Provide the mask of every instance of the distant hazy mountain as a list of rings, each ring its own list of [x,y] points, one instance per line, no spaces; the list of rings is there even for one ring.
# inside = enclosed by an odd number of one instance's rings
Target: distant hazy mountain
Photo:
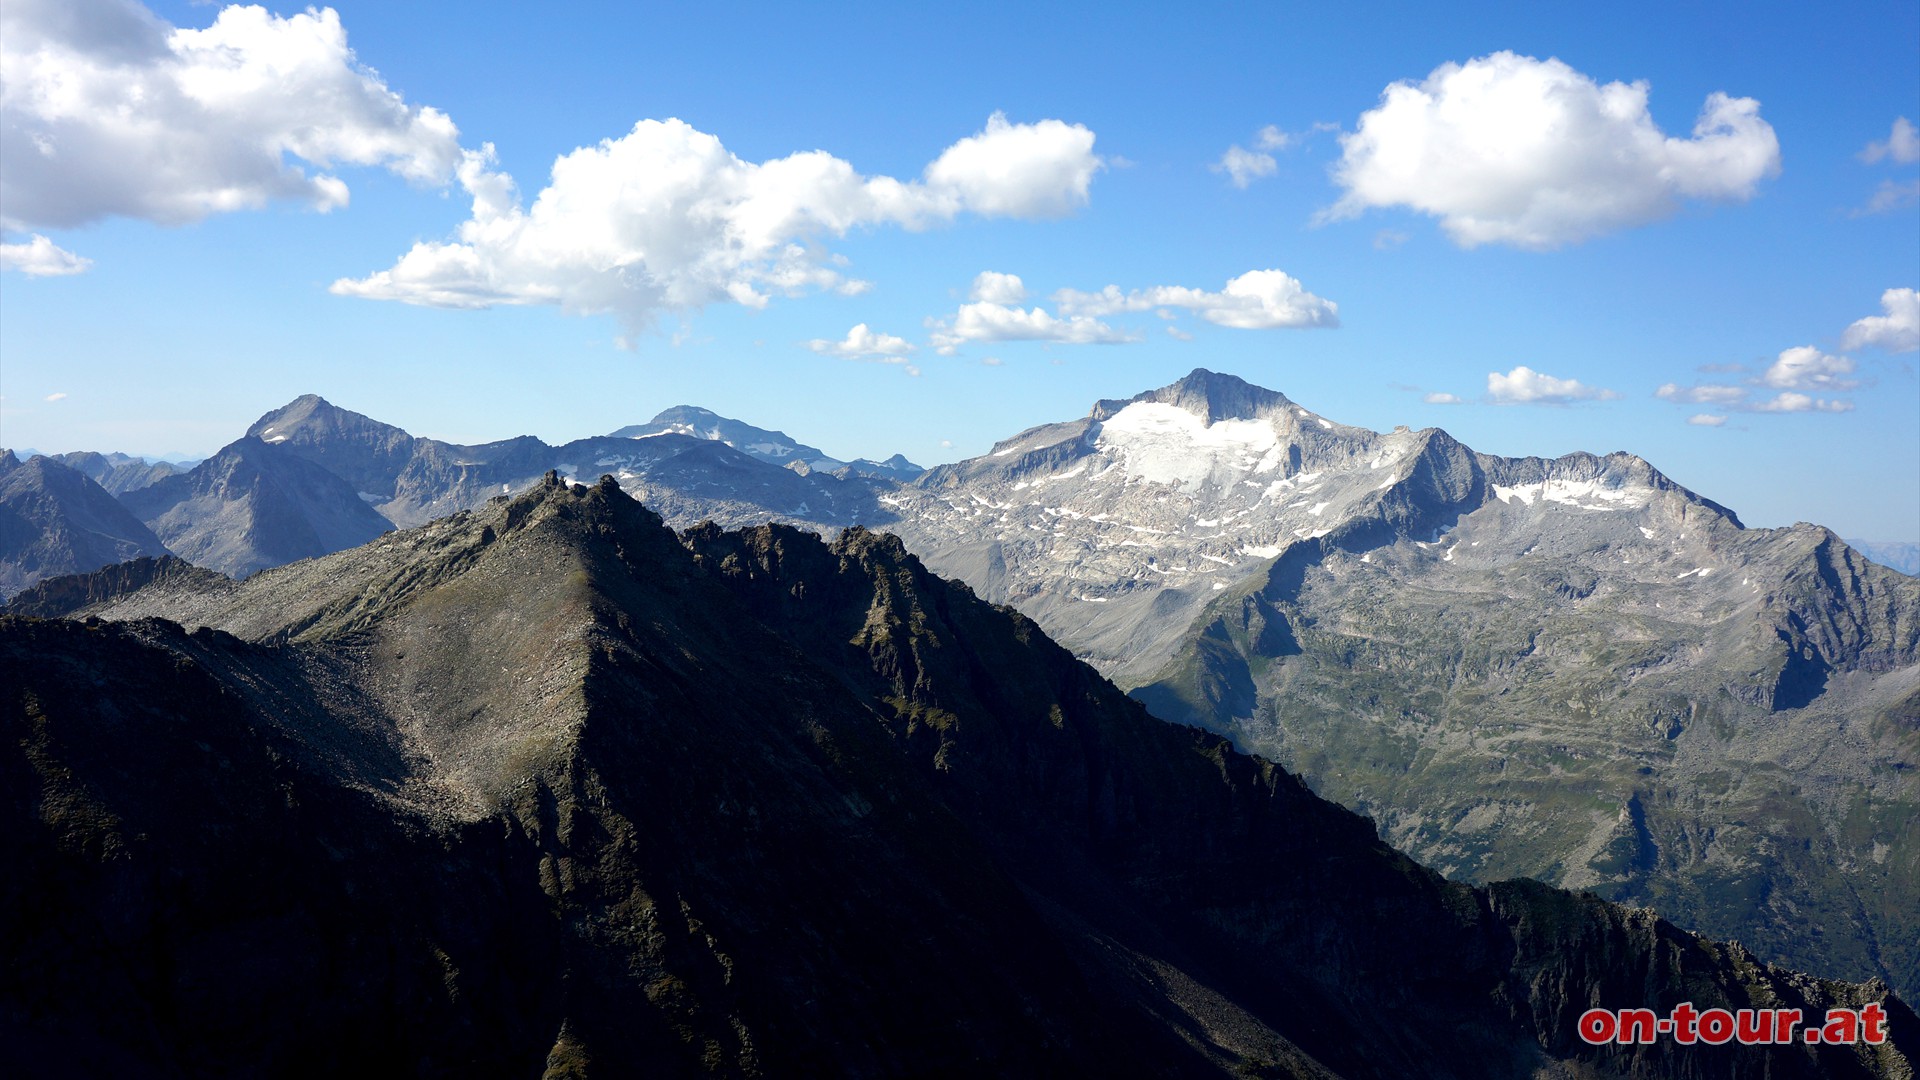
[[[57,455],[54,459],[88,476],[112,494],[117,496],[149,485],[166,477],[186,470],[166,461],[153,461],[121,453],[99,453],[83,451]]]
[[[799,443],[782,432],[760,428],[716,414],[704,408],[682,405],[664,410],[647,423],[627,426],[610,433],[612,437],[637,439],[666,434],[682,435],[697,439],[723,442],[751,456],[780,465],[798,461],[812,468],[829,471],[847,463],[830,458],[817,448]]]
[[[1525,875],[1655,907],[1669,917],[1811,969],[1892,979],[1906,994],[1920,992],[1920,845],[1912,842],[1920,798],[1920,582],[1867,561],[1823,528],[1745,529],[1727,509],[1684,489],[1632,454],[1511,459],[1477,453],[1439,430],[1374,432],[1337,423],[1270,391],[1203,370],[1160,390],[1097,405],[1086,418],[1032,429],[886,497],[900,516],[892,526],[931,566],[1020,609],[1167,718],[1204,725],[1296,770],[1323,795],[1369,813],[1395,845],[1466,881]]]
[[[422,438],[308,395],[262,417],[248,433],[325,467],[351,482],[366,502],[395,523],[412,525],[481,505],[494,496],[522,492],[550,470],[588,482],[607,472],[680,525],[711,519],[731,525],[779,520],[831,529],[887,517],[874,493],[922,471],[899,455],[882,462],[838,462],[785,436],[687,406],[665,411],[653,423],[553,447],[529,435],[480,445],[460,445]]]
[[[906,481],[915,478],[926,470],[897,454],[881,462],[863,458],[848,462],[829,457],[817,448],[799,443],[783,432],[765,429],[716,414],[707,409],[683,405],[664,410],[648,423],[624,427],[611,433],[612,437],[640,439],[672,434],[697,439],[722,442],[755,458],[783,466],[801,465],[810,471],[832,472],[850,469],[854,474]]]
[[[121,502],[157,533],[173,552],[197,565],[238,577],[272,566],[356,546],[392,528],[392,523],[368,506],[348,481],[288,450],[248,436],[229,445],[188,472],[169,477],[121,496]]]
[[[163,555],[167,550],[160,539],[93,479],[51,458],[35,456],[23,463],[10,451],[0,450],[0,599],[42,580],[61,575],[79,573],[142,556]]]
[[[157,561],[60,584],[101,622],[0,617],[0,778],[0,859],[9,977],[0,981],[0,1063],[11,1075],[906,1076],[1249,1076],[1314,1078],[1907,1077],[1920,1050],[1920,1018],[1885,990],[1795,974],[1637,911],[1520,880],[1478,888],[1448,882],[1380,843],[1369,824],[1214,734],[1158,722],[1021,616],[932,575],[893,538],[854,528],[832,543],[783,526],[674,533],[610,482],[572,487],[551,474],[523,496],[238,583]],[[1583,1044],[1573,1024],[1587,1007],[1668,1009],[1885,1005],[1888,1043],[1774,1047]]]
[[[857,475],[891,479],[908,483],[927,471],[898,453],[883,461],[877,461],[861,458],[849,463],[836,471]]]
[[[1909,575],[1920,575],[1920,543],[1909,542],[1873,541],[1847,539],[1846,543],[1874,561]]]

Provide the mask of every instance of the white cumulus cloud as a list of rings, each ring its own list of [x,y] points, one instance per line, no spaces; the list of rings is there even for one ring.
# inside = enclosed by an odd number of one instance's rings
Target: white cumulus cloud
[[[915,351],[915,347],[904,338],[871,330],[865,322],[852,327],[845,338],[839,341],[816,339],[807,342],[807,347],[814,352],[846,359],[871,360],[892,363],[904,363],[905,358]]]
[[[1538,372],[1521,364],[1505,374],[1490,372],[1487,377],[1487,395],[1496,404],[1564,404],[1586,400],[1611,400],[1619,396],[1615,391],[1587,386],[1574,379],[1558,378]]]
[[[176,225],[285,198],[324,211],[347,205],[350,191],[333,170],[343,165],[381,166],[423,185],[445,182],[460,157],[457,128],[442,111],[407,103],[355,57],[337,12],[325,7],[282,18],[256,6],[226,6],[207,29],[175,28],[133,0],[9,0],[0,10],[0,186],[0,224],[9,229],[72,227],[118,216]]]
[[[1752,197],[1759,182],[1780,170],[1779,146],[1774,131],[1759,115],[1759,102],[1715,92],[1707,98],[1689,139],[1667,136],[1648,112],[1649,87],[1645,82],[1601,84],[1563,62],[1501,52],[1435,69],[1423,82],[1396,82],[1383,92],[1381,105],[1361,115],[1355,131],[1341,135],[1343,154],[1332,175],[1347,192],[1324,216],[1345,219],[1373,207],[1405,206],[1439,218],[1447,235],[1464,248],[1493,243],[1532,249],[1552,248],[1669,215],[1683,197],[1742,200]]]
[[[1920,350],[1920,293],[1913,288],[1890,288],[1880,298],[1885,315],[1864,317],[1851,324],[1841,337],[1841,347],[1845,349],[1875,348],[1894,353]]]
[[[1862,161],[1871,164],[1886,159],[1899,163],[1912,163],[1920,160],[1920,131],[1907,117],[1902,116],[1895,119],[1888,139],[1870,143],[1858,154]]]
[[[1339,326],[1337,304],[1306,291],[1300,281],[1278,269],[1248,271],[1228,281],[1220,292],[1212,292],[1184,286],[1157,286],[1125,292],[1113,284],[1096,293],[1062,289],[1054,298],[1062,313],[1095,316],[1169,308],[1186,309],[1217,325],[1243,329],[1330,328]]]
[[[1123,344],[1141,341],[1141,336],[1120,331],[1087,315],[1058,317],[1039,307],[1028,308],[988,301],[975,301],[962,305],[950,319],[930,321],[930,339],[940,355],[952,355],[967,342],[1041,341],[1068,344]]]
[[[970,289],[969,296],[971,300],[1007,305],[1022,303],[1026,297],[1026,291],[1022,279],[1016,275],[991,271],[984,271],[977,275]]]
[[[1785,349],[1759,378],[1759,382],[1771,388],[1797,389],[1848,390],[1858,385],[1857,381],[1845,378],[1854,371],[1855,365],[1850,358],[1825,354],[1810,345]]]
[[[550,183],[525,207],[510,176],[493,168],[492,147],[465,154],[456,175],[472,197],[472,216],[450,241],[418,242],[389,269],[332,284],[338,294],[442,307],[479,308],[502,304],[557,304],[576,314],[614,313],[638,327],[663,310],[689,310],[720,301],[762,308],[772,294],[795,295],[811,290],[863,291],[867,283],[846,278],[818,241],[860,227],[892,224],[915,230],[964,214],[1037,218],[1061,215],[1086,202],[1089,182],[1103,164],[1092,152],[1093,132],[1055,120],[1013,125],[996,112],[982,131],[950,146],[913,181],[862,175],[844,160],[817,149],[755,164],[729,153],[718,138],[676,119],[639,121],[629,133],[561,156],[552,166]]]
[[[83,273],[92,265],[92,260],[76,255],[57,246],[45,236],[34,234],[29,241],[22,243],[0,243],[0,269],[17,271],[33,276],[62,276]]]
[[[1037,218],[1065,216],[1086,203],[1091,180],[1104,164],[1092,151],[1096,135],[1084,126],[1049,118],[1032,124],[1011,124],[1001,112],[992,114],[982,132],[956,142],[927,167],[919,193],[938,205],[937,216],[950,217],[964,210],[985,216]]]

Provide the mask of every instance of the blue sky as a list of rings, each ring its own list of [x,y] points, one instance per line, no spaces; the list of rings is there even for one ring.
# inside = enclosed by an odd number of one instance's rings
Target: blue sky
[[[8,0],[0,208],[8,269],[0,281],[0,444],[207,454],[265,411],[307,391],[421,434],[462,441],[595,435],[685,402],[785,431],[838,457],[906,455],[926,465],[983,452],[994,440],[1207,367],[1244,376],[1349,424],[1442,426],[1479,450],[1512,455],[1629,449],[1758,526],[1810,520],[1871,540],[1920,539],[1920,387],[1914,365],[1920,258],[1920,5],[1606,5],[1153,8],[976,4],[933,16],[892,4],[825,14],[799,5],[553,6],[340,3],[328,9]]]

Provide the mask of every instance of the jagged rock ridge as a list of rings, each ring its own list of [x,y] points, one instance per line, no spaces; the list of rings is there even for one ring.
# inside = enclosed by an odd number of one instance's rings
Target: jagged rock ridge
[[[828,532],[856,523],[893,529],[936,568],[1020,609],[1167,717],[1206,725],[1295,768],[1319,791],[1376,819],[1387,838],[1467,881],[1524,874],[1655,906],[1692,928],[1739,938],[1771,959],[1920,990],[1920,849],[1902,841],[1920,807],[1920,667],[1915,666],[1915,582],[1868,563],[1823,529],[1754,530],[1629,453],[1512,459],[1480,454],[1439,430],[1377,433],[1344,425],[1232,376],[1199,371],[1163,389],[1098,404],[1086,419],[1028,430],[979,458],[936,469],[908,485],[855,465],[829,473],[759,458],[728,443],[788,437],[719,417],[641,438],[596,437],[553,448],[529,436],[471,447],[426,440],[306,397],[255,424],[267,447],[354,476],[360,499],[397,523],[418,523],[533,486],[548,468],[576,478],[611,472],[676,527],[782,521]],[[307,552],[241,544],[221,567],[237,573]],[[189,508],[210,541],[239,535],[215,499]]]
[[[7,866],[0,1055],[31,1071],[214,1075],[295,1071],[489,1075],[993,1073],[999,1075],[1535,1076],[1556,1068],[1651,1076],[1908,1076],[1920,1020],[1891,998],[1893,1042],[1877,1048],[1584,1047],[1570,1025],[1586,1006],[1858,1005],[1886,991],[1795,976],[1631,910],[1523,882],[1473,890],[1421,869],[1375,840],[1371,826],[1215,736],[1158,722],[1021,618],[931,575],[893,538],[853,529],[832,544],[784,527],[674,534],[611,483],[569,488],[555,475],[524,497],[232,583],[158,565],[66,593],[105,622],[0,618]]]

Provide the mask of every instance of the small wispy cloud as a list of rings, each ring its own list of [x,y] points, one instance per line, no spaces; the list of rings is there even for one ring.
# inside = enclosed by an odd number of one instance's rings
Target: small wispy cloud
[[[1817,412],[1842,413],[1852,411],[1854,406],[1850,401],[1839,399],[1820,399],[1803,393],[1789,391],[1778,394],[1775,398],[1750,405],[1750,410],[1757,412],[1784,413]]]
[[[1857,388],[1861,383],[1853,378],[1856,362],[1845,356],[1827,354],[1812,346],[1796,346],[1781,351],[1769,366],[1740,385],[1729,383],[1664,384],[1654,391],[1655,398],[1677,404],[1705,405],[1721,412],[1694,414],[1687,423],[1702,426],[1718,426],[1726,421],[1725,412],[1763,413],[1852,412],[1853,402],[1843,397],[1821,397],[1814,394],[1842,392]],[[1701,370],[1745,370],[1742,365],[1708,365]],[[1889,303],[1890,313],[1897,307]]]
[[[1231,145],[1210,168],[1217,173],[1225,173],[1236,188],[1245,189],[1257,180],[1274,175],[1277,171],[1277,161],[1272,152],[1286,150],[1298,142],[1298,137],[1281,129],[1276,125],[1269,124],[1262,127],[1252,139],[1253,147],[1249,148],[1236,144]],[[1324,125],[1315,125],[1309,133],[1320,131]]]
[[[1487,377],[1487,396],[1495,404],[1524,404],[1563,405],[1581,401],[1616,400],[1620,395],[1612,390],[1588,386],[1575,379],[1557,378],[1521,364],[1505,374],[1490,372]]]
[[[1742,401],[1748,392],[1741,386],[1726,384],[1699,384],[1683,387],[1676,383],[1667,383],[1656,389],[1654,397],[1674,403],[1703,404],[1727,406]]]
[[[1884,179],[1866,204],[1851,211],[1849,216],[1856,218],[1887,213],[1920,203],[1920,180],[1900,182]]]
[[[1920,161],[1920,130],[1905,116],[1895,118],[1889,137],[1885,140],[1871,142],[1857,155],[1863,163],[1871,164],[1886,160],[1904,164]]]
[[[1222,290],[1216,292],[1184,286],[1157,286],[1125,292],[1114,284],[1094,293],[1063,288],[1053,296],[1062,312],[1075,315],[1099,316],[1159,309],[1190,310],[1209,322],[1236,329],[1338,328],[1338,304],[1306,291],[1300,281],[1277,269],[1248,271],[1226,282]]]

